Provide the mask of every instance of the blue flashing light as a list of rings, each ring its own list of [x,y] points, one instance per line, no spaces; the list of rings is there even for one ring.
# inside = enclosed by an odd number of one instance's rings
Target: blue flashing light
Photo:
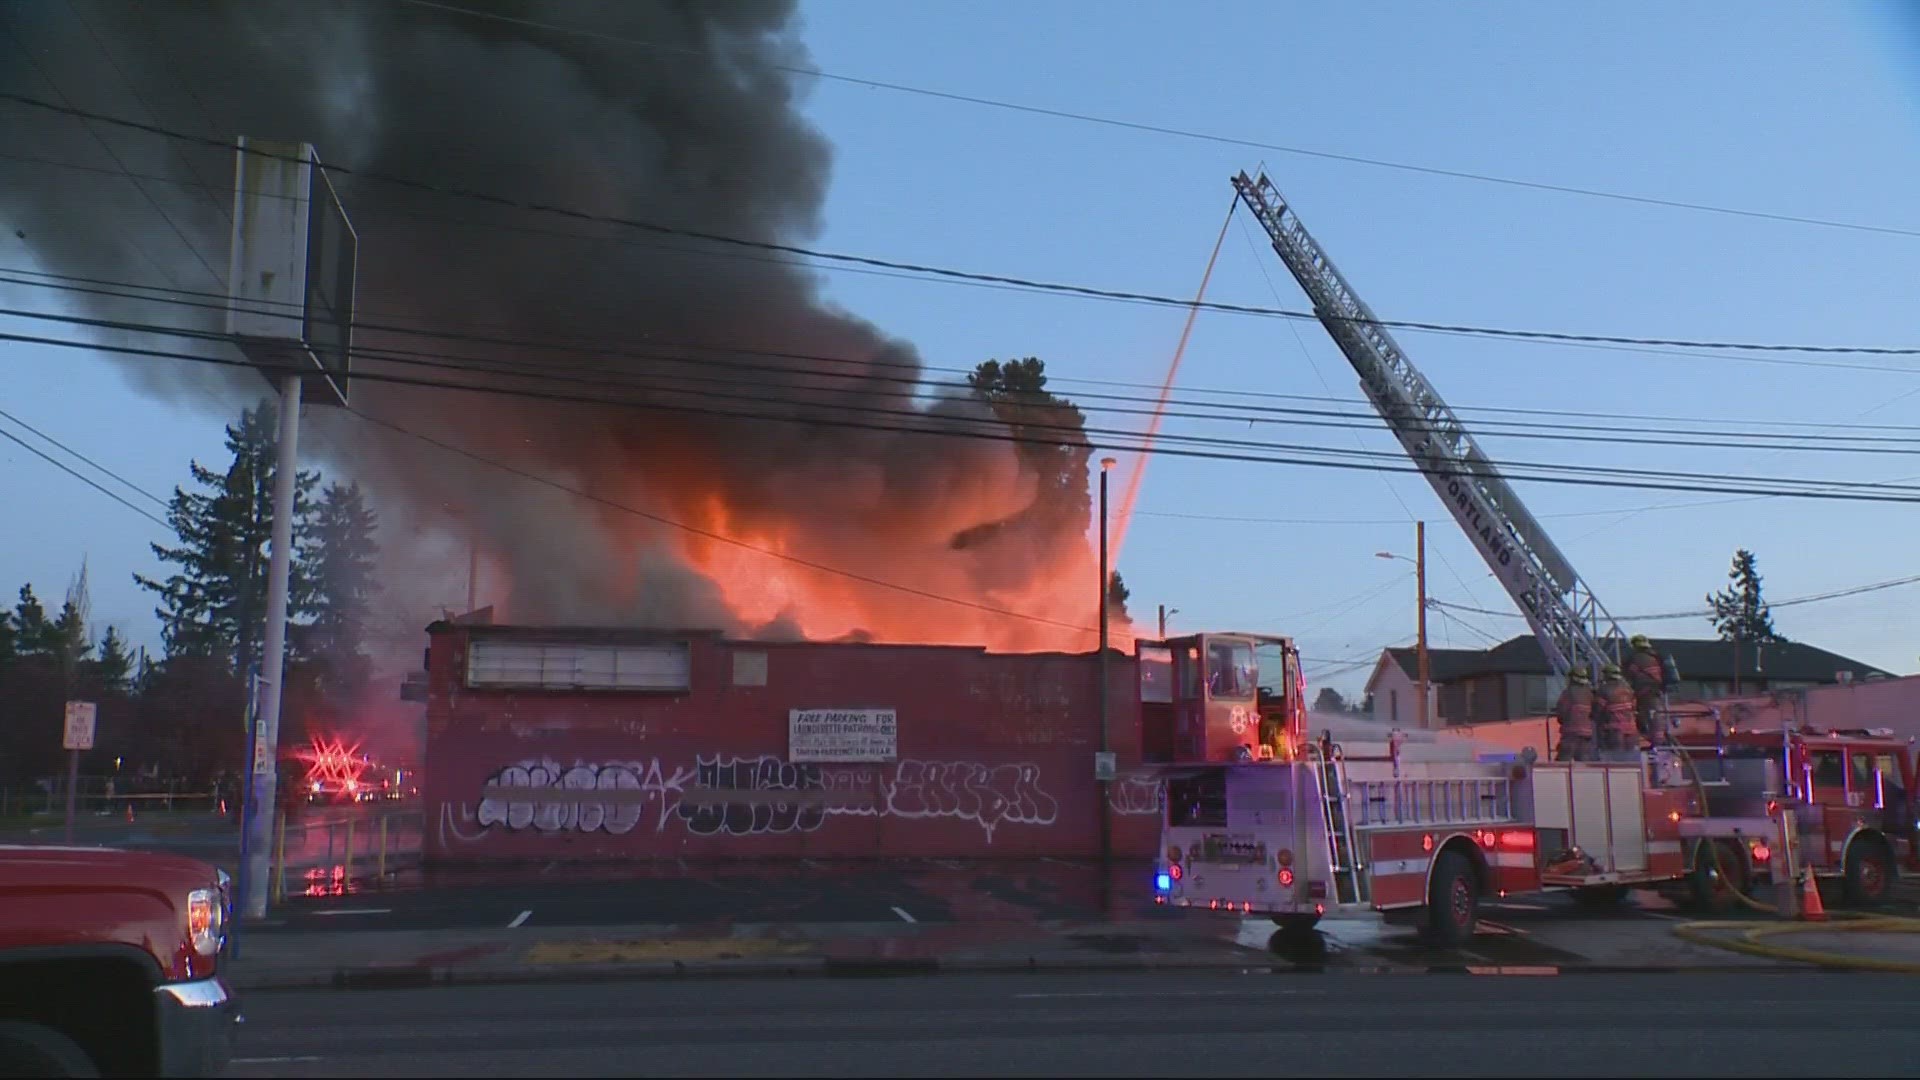
[[[1155,881],[1156,890],[1163,893],[1170,892],[1172,883],[1172,877],[1168,872],[1162,871],[1156,874]]]

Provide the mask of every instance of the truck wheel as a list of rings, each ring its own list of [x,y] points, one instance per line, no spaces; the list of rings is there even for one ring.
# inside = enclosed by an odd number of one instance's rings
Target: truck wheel
[[[50,1027],[30,1022],[0,1021],[0,1076],[32,1077],[94,1078],[100,1075],[98,1068],[84,1050],[64,1034]]]
[[[1864,837],[1849,845],[1844,868],[1844,896],[1851,903],[1876,903],[1885,900],[1891,891],[1895,872],[1893,861],[1885,843],[1877,838]]]
[[[1319,915],[1288,915],[1271,915],[1271,920],[1275,926],[1285,931],[1296,933],[1305,933],[1313,930],[1321,919]]]
[[[1693,870],[1688,879],[1690,896],[1693,906],[1706,913],[1717,914],[1729,911],[1738,905],[1735,894],[1745,894],[1749,886],[1747,867],[1744,854],[1736,845],[1723,841],[1706,840],[1697,845]],[[1715,857],[1716,849],[1719,855],[1717,865]]]
[[[1444,948],[1458,948],[1467,944],[1473,936],[1477,919],[1478,883],[1472,864],[1459,851],[1445,851],[1434,864],[1426,909],[1424,935],[1429,944]]]

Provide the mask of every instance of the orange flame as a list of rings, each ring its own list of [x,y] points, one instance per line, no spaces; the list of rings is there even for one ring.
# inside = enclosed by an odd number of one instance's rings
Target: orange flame
[[[685,561],[715,584],[727,608],[747,628],[779,628],[807,640],[859,639],[902,644],[979,644],[998,651],[1089,651],[1097,645],[1097,565],[1090,543],[1065,545],[1066,551],[1034,553],[1042,561],[1018,582],[999,587],[970,578],[968,563],[944,544],[917,551],[906,545],[871,551],[861,565],[849,565],[844,552],[818,551],[795,527],[779,521],[748,522],[714,494],[700,499],[687,523],[728,540],[688,533],[680,540]],[[1131,647],[1131,625],[1116,616],[1109,627],[1113,647]]]

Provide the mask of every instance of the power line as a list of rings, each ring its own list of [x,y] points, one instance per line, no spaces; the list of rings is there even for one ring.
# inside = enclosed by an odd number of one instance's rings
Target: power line
[[[53,465],[57,468],[151,522],[164,528],[171,528],[168,522],[137,505],[115,492],[4,428],[0,428],[0,436],[18,445]]]
[[[1730,492],[1855,501],[1920,502],[1920,488],[1866,481],[1825,480],[1607,467],[1586,467],[1560,463],[1507,461],[1506,470],[1512,479],[1577,485],[1726,494]],[[1053,446],[1062,440],[956,427],[962,420],[868,406],[780,400],[771,404],[810,406],[854,414],[894,415],[924,423],[902,425],[755,412],[745,412],[645,401],[571,395],[363,371],[356,379],[644,410],[845,428],[912,433]],[[1183,443],[1186,448],[1152,447],[1109,439],[1084,443],[1093,448],[1200,458],[1424,474],[1417,465],[1388,464],[1404,461],[1403,455],[1387,451],[1346,451],[1328,447],[1182,435],[1162,438]],[[248,362],[193,354],[6,333],[0,339],[249,368]],[[1,308],[0,313],[49,321],[222,342],[226,339],[210,332]],[[512,377],[582,383],[602,389],[663,389],[624,383],[562,378],[530,372]],[[1056,430],[1075,441],[1097,433],[1137,440],[1133,432],[1098,428],[1075,430],[1056,425],[1026,425]],[[770,403],[766,399],[668,387],[665,392],[693,398],[727,398]],[[1316,454],[1360,460],[1335,460],[1251,455],[1247,449]],[[456,363],[386,358],[391,360],[486,374]],[[1799,485],[1767,488],[1729,487],[1725,484]],[[973,423],[1000,427],[1000,421],[982,419]],[[1470,476],[1466,471],[1442,472],[1440,476]],[[1727,483],[1705,486],[1707,479]]]
[[[131,491],[155,503],[164,509],[171,507],[168,501],[150,493],[114,471],[4,410],[0,410],[0,417],[27,431],[124,486]]]
[[[1052,293],[1137,302],[1157,306],[1204,309],[1247,315],[1319,321],[1324,317],[1310,311],[1237,304],[1057,282],[815,249],[791,244],[759,240],[456,187],[323,162],[317,166],[331,173],[445,197],[458,198],[488,205],[724,245],[895,270],[949,279],[1015,285]],[[1722,351],[1836,355],[1920,356],[1920,346],[1878,346],[1737,342],[1500,328],[1413,320],[1387,320],[1329,314],[1324,319],[1378,327],[1534,341],[1657,346]],[[307,160],[262,149],[69,106],[9,91],[0,91],[0,99],[84,120],[95,121],[234,152],[305,164]]]
[[[414,325],[357,321],[355,328],[469,343],[586,354],[816,378],[883,382],[926,389],[972,389],[968,380],[927,379],[920,372],[941,371],[970,374],[969,369],[932,367],[878,357],[860,358],[696,342],[660,341],[658,347],[735,353],[745,356],[835,364],[858,369],[845,371],[802,371],[787,365],[756,365],[728,357],[667,355],[622,346],[509,338]],[[1475,430],[1485,435],[1633,444],[1727,447],[1726,439],[1798,440],[1809,444],[1845,442],[1920,446],[1920,427],[1899,425],[1861,425],[1861,430],[1906,431],[1915,436],[1840,436],[1786,432],[1731,431],[1668,427],[1640,427],[1641,434],[1689,435],[1714,441],[1648,439],[1619,433],[1619,425],[1491,419],[1480,422]],[[1380,418],[1362,401],[1328,395],[1285,395],[1203,390],[1189,392],[1360,405],[1362,410],[1316,409],[1190,399],[1169,399],[1168,403],[1193,408],[1230,410],[1241,415],[1164,411],[1161,415],[1182,418],[1260,423],[1272,414],[1310,419],[1288,421],[1303,426],[1380,429]],[[112,297],[140,302],[224,312],[237,305],[251,310],[252,301],[234,301],[215,293],[193,292],[197,296],[218,297],[202,302],[171,296],[150,296],[111,291],[116,288],[156,290],[160,287],[58,275],[71,281],[95,281],[103,288],[0,277],[0,283]],[[1076,408],[1145,415],[1151,411],[1084,405],[1088,401],[1110,401],[1157,405],[1157,397],[1079,391],[1075,401],[1022,403],[1027,408],[1064,412]],[[1475,411],[1638,420],[1644,422],[1674,421],[1680,418],[1556,410],[1483,408]],[[440,355],[392,348],[374,349],[362,346],[359,352],[371,357]],[[1541,431],[1605,433],[1586,436],[1537,434]],[[1802,426],[1798,421],[1744,421],[1782,426]],[[905,375],[876,374],[875,367],[901,370]],[[525,368],[543,375],[555,373],[554,367]],[[38,273],[1,266],[0,273]],[[1085,380],[1102,385],[1145,386]],[[279,301],[279,306],[300,307],[297,302]],[[701,376],[681,375],[684,380],[703,381]],[[282,316],[292,321],[303,317],[290,312]],[[1818,447],[1855,452],[1855,447]],[[453,358],[488,364],[482,358]],[[1424,430],[1439,431],[1439,427],[1423,424]],[[1776,449],[1764,445],[1738,448]]]
[[[1691,436],[1678,439],[1619,434],[1617,425],[1495,420],[1479,425],[1479,434],[1533,440],[1714,448],[1878,454],[1920,454],[1920,436],[1835,435],[1666,428],[1640,428],[1647,435]],[[1232,410],[1230,414],[1152,408],[1153,398],[1093,392],[1079,394],[1080,401],[1022,403],[1025,408],[1069,414],[1072,410],[1186,419],[1374,431],[1382,426],[1377,414],[1352,411],[1174,399],[1173,403],[1195,408]],[[680,356],[622,348],[602,350],[589,346],[495,338],[480,335],[365,324],[364,329],[386,329],[428,337],[504,346],[609,355],[703,368],[713,367],[816,379],[838,379],[890,383],[922,389],[973,390],[968,381],[880,375],[869,371],[804,371],[785,365],[757,365],[721,357]],[[569,381],[569,369],[502,363],[486,359],[362,345],[352,351],[356,357],[403,362],[423,358],[463,372],[514,375]],[[88,292],[144,302],[226,311],[230,305],[119,293],[0,277],[0,283]],[[734,387],[754,385],[741,379],[682,373],[671,376],[681,383],[707,383]],[[768,352],[766,356],[860,364],[861,360]],[[589,376],[597,386],[627,374],[600,369]],[[34,318],[65,319],[77,317],[0,309],[0,313]],[[1130,402],[1139,408],[1091,403],[1087,401]],[[628,383],[636,389],[674,389],[640,383]],[[832,389],[805,387],[798,392],[831,393]],[[212,340],[218,336],[202,331],[186,332]],[[705,346],[663,343],[664,347],[700,348]],[[1427,431],[1445,431],[1441,426],[1416,425]],[[115,325],[119,329],[148,329],[143,326]],[[1778,440],[1798,441],[1781,446]]]
[[[1920,236],[1920,230],[1740,208],[1685,200],[1639,195],[1580,186],[1557,184],[1313,149],[1116,118],[829,72],[815,67],[767,62],[766,67],[786,73],[858,86],[1138,132],[1441,177],[1636,204],[1769,221],[1901,236]],[[402,0],[414,6],[652,50],[705,57],[714,55],[703,50],[662,45],[637,39],[468,8],[432,0]]]
[[[1903,577],[1777,601],[1766,601],[1768,609],[1796,606],[1861,595],[1920,583],[1920,574]],[[1717,613],[1710,608],[1621,616],[1615,620],[1622,623],[1653,621],[1666,621],[1710,617]],[[1522,618],[1519,614],[1431,599],[1429,603],[1437,609],[1444,608],[1506,618]]]

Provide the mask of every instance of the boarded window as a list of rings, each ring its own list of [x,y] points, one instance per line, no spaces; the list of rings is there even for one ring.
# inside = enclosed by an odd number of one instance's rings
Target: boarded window
[[[471,687],[535,687],[548,689],[685,690],[689,687],[689,650],[685,644],[631,645],[597,645],[480,640],[470,643],[467,682]]]

